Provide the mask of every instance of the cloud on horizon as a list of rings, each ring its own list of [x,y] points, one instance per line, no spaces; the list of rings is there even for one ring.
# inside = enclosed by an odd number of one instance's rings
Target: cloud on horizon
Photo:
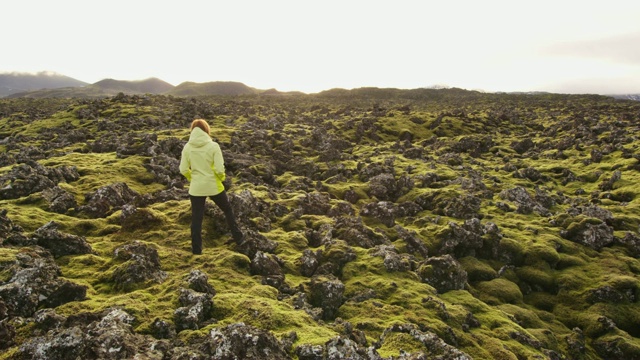
[[[550,55],[575,57],[582,58],[605,59],[613,62],[640,66],[640,36],[640,32],[635,32],[591,40],[556,43],[546,48],[546,52]]]

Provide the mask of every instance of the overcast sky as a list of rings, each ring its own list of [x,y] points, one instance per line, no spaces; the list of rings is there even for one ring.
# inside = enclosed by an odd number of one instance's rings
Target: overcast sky
[[[179,1],[115,0],[22,0],[2,2],[0,72],[27,72],[52,71],[91,83],[107,78],[135,81],[155,76],[177,86],[180,82],[238,81],[259,89],[297,90],[309,93],[335,88],[381,87],[418,88],[439,85],[486,91],[546,91],[566,93],[640,93],[640,1],[605,0],[467,1],[440,0],[436,1],[270,0],[183,0]]]

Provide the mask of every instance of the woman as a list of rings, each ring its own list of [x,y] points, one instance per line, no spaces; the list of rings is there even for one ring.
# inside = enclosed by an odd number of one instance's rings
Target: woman
[[[205,203],[207,197],[211,198],[218,207],[224,212],[228,226],[236,243],[241,243],[243,235],[237,224],[224,187],[225,173],[224,161],[219,144],[213,141],[210,136],[210,126],[204,119],[197,119],[192,122],[190,137],[182,152],[179,170],[190,182],[189,192],[192,210],[192,221],[191,228],[192,250],[193,254],[200,255],[202,251],[202,243],[201,230],[204,213]]]

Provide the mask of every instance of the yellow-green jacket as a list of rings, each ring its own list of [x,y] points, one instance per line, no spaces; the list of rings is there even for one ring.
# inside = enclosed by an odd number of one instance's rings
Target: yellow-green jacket
[[[193,196],[211,196],[216,195],[224,191],[225,170],[223,156],[219,144],[213,141],[207,133],[196,126],[191,132],[188,143],[183,147],[179,169],[181,173],[190,181],[189,194]]]

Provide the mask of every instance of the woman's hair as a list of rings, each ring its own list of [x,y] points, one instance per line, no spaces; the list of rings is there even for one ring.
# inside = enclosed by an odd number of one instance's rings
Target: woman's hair
[[[192,122],[190,130],[193,131],[194,128],[197,127],[201,129],[205,132],[210,135],[210,127],[208,123],[203,119],[196,119]]]

